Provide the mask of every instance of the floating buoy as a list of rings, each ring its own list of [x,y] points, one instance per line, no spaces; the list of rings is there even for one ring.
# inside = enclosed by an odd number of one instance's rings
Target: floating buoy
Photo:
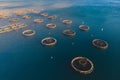
[[[101,28],[101,32],[102,31],[105,29]]]

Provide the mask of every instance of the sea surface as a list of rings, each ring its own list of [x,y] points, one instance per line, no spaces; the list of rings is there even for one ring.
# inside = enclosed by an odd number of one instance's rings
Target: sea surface
[[[104,2],[104,0],[100,1],[95,1],[90,2],[89,0],[86,0],[81,5],[79,1],[80,0],[78,0],[78,4],[76,1],[72,6],[67,7],[50,9],[46,9],[40,12],[41,13],[47,13],[50,15],[56,15],[58,19],[54,20],[50,20],[46,18],[48,17],[41,17],[40,14],[29,13],[27,14],[31,16],[31,19],[27,20],[22,19],[22,17],[20,16],[13,15],[9,18],[15,17],[19,18],[21,22],[25,22],[28,26],[19,30],[15,31],[7,32],[9,33],[0,34],[0,80],[120,80],[120,26],[120,6],[118,5],[119,1],[117,3],[113,0],[110,2]],[[77,56],[81,56],[89,58],[94,64],[94,70],[91,74],[87,75],[82,75],[78,72],[77,72],[72,68],[70,64],[72,59]],[[108,42],[109,43],[109,47],[105,50],[101,50],[96,48],[92,45],[92,40],[97,38],[98,39],[102,39]],[[41,40],[46,37],[53,37],[57,39],[57,44],[53,47],[46,47],[41,45]],[[62,31],[66,29],[70,29],[75,31],[76,32],[76,36],[71,38],[63,35]],[[31,29],[36,31],[35,35],[31,37],[26,37],[22,35],[22,32],[27,29]],[[83,22],[90,27],[90,31],[86,32],[79,30],[79,24],[80,26]],[[58,26],[54,29],[50,29],[46,28],[46,24],[48,24],[49,23],[54,23]],[[73,21],[72,25],[68,25],[62,24],[62,20],[64,20],[65,19],[69,19]],[[37,18],[44,19],[44,22],[40,24],[36,24],[32,21]],[[5,19],[7,20],[0,20],[0,26],[8,25],[9,24],[9,20]],[[44,6],[54,4],[51,2],[47,5],[47,0],[44,5]],[[87,4],[87,1],[88,1],[89,4]],[[3,3],[7,3],[7,0],[6,2]],[[74,43],[74,45],[71,44]]]

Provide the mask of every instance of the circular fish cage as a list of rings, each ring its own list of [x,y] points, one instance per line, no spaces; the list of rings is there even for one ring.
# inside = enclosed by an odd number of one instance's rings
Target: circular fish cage
[[[45,22],[41,19],[35,19],[34,22],[36,23],[40,23]]]
[[[72,20],[64,20],[62,22],[65,24],[69,24],[67,25],[72,24]]]
[[[56,45],[57,41],[56,39],[51,37],[47,37],[47,38],[42,39],[41,43],[43,44],[41,45],[48,46],[52,46]]]
[[[30,19],[31,17],[27,15],[23,16],[23,19]]]
[[[36,32],[33,30],[26,30],[21,33],[25,36],[27,36],[29,37],[35,35]]]
[[[8,21],[10,22],[18,22],[20,20],[16,18],[13,18]]]
[[[72,68],[76,71],[82,74],[86,74],[85,75],[92,73],[94,69],[94,64],[93,66],[92,60],[91,62],[88,58],[84,57],[74,57],[76,58],[72,59],[71,64]]]
[[[64,30],[63,33],[66,37],[67,36],[72,37],[76,35],[76,32],[72,30],[66,29],[68,30]]]
[[[52,23],[46,25],[47,28],[52,28],[50,29],[56,28],[56,25]]]
[[[0,19],[7,19],[9,17],[6,15],[0,15]]]
[[[56,16],[49,16],[48,19],[54,20],[55,18],[56,20]]]
[[[46,13],[42,13],[41,16],[46,17],[49,15]]]
[[[80,30],[84,31],[88,31],[89,30],[89,26],[84,25],[80,25],[79,28]]]
[[[25,11],[15,11],[14,13],[18,16],[24,16],[25,15]]]
[[[108,47],[108,43],[106,41],[99,39],[94,39],[92,42],[92,43],[96,48],[103,49],[107,49]]]

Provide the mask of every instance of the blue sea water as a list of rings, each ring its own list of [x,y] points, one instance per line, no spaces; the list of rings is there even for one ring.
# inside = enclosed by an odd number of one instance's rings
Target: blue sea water
[[[63,8],[47,9],[39,13],[47,12],[50,15],[56,15],[58,19],[54,20],[49,20],[45,17],[42,17],[38,14],[29,13],[29,14],[32,18],[29,20],[25,20],[18,16],[14,15],[10,17],[17,17],[19,18],[21,22],[25,22],[28,26],[28,27],[21,29],[17,31],[12,31],[8,33],[0,34],[0,80],[79,80],[116,80],[120,80],[120,73],[119,75],[120,67],[120,57],[119,59],[120,53],[120,46],[119,48],[120,40],[120,36],[119,38],[120,30],[120,7],[118,6],[105,6],[107,5],[98,6],[97,7],[95,3],[90,2],[89,1],[90,5],[76,5],[68,7]],[[82,75],[74,70],[71,66],[70,63],[73,58],[78,56],[81,56],[89,58],[94,64],[95,69],[94,70],[90,75]],[[92,40],[97,38],[102,39],[108,41],[109,45],[108,49],[104,50],[100,50],[95,48],[92,44]],[[44,38],[49,36],[57,39],[57,43],[56,46],[52,47],[48,47],[42,46],[40,42]],[[75,31],[76,32],[76,36],[71,38],[67,37],[62,34],[62,31],[66,29],[71,29]],[[36,35],[31,37],[26,37],[22,35],[22,31],[26,30],[27,29],[32,29],[36,31]],[[80,31],[78,26],[82,24],[83,21],[86,25],[90,26],[90,31],[88,32]],[[64,19],[69,19],[73,21],[73,24],[69,26],[63,24],[60,22]],[[44,26],[48,23],[54,23],[58,26],[54,29],[49,29]],[[34,24],[33,20],[36,18],[40,18],[44,19],[44,23],[40,24]],[[2,26],[8,24],[8,20],[0,20],[0,25]],[[102,28],[105,30],[101,31],[101,29]],[[74,45],[71,44],[74,42]]]

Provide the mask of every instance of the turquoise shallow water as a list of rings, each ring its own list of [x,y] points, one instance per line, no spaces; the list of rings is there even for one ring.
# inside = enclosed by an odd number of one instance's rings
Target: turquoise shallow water
[[[120,78],[120,73],[119,75],[120,67],[120,57],[119,59],[120,54],[120,50],[119,46],[120,42],[119,33],[120,35],[120,29],[119,27],[120,23],[119,18],[120,20],[120,8],[115,6],[114,7],[108,6],[105,7],[101,6],[73,6],[73,7],[58,9],[49,10],[43,11],[51,15],[55,14],[57,16],[57,20],[52,20],[54,21],[48,20],[48,19],[35,14],[28,14],[32,16],[33,17],[29,20],[24,20],[20,17],[21,22],[25,22],[28,26],[28,27],[21,29],[17,31],[13,31],[8,33],[0,34],[0,80],[43,80],[41,79],[48,80],[78,80],[76,79],[83,80],[115,80],[115,79],[119,80]],[[95,69],[94,70],[90,75],[80,75],[77,71],[76,73],[70,65],[71,60],[77,56],[81,56],[88,57],[94,64]],[[98,38],[106,40],[109,44],[109,48],[106,50],[101,50],[94,48],[92,44],[92,40],[96,38]],[[43,38],[47,37],[50,36],[56,38],[58,42],[56,46],[52,47],[45,47],[40,44],[40,42]],[[62,31],[66,29],[71,29],[75,31],[76,31],[77,35],[73,38],[69,38],[63,35]],[[32,29],[36,31],[36,35],[32,37],[26,37],[21,34],[21,32],[27,29]],[[83,22],[83,20],[86,25],[90,26],[90,31],[88,32],[80,31],[78,27]],[[71,19],[73,22],[73,24],[69,26],[65,25],[61,23],[62,19]],[[33,20],[38,17],[44,19],[45,21],[44,23],[40,24],[35,24],[34,25]],[[45,27],[46,24],[52,22],[56,24],[57,28],[53,29],[49,29]],[[0,20],[2,26],[3,25],[8,24],[8,20]],[[105,30],[101,31],[101,29],[102,28]],[[76,44],[72,45],[72,43],[73,42]],[[53,59],[50,58],[53,57]],[[14,17],[16,16],[11,16]],[[90,35],[92,34],[93,36]]]

